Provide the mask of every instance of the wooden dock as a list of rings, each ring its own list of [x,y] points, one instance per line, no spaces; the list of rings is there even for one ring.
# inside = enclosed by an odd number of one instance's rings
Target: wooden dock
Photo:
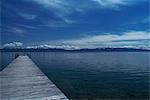
[[[0,100],[68,100],[68,99],[47,77],[35,64],[28,56],[19,56],[8,65],[4,70],[0,72]]]

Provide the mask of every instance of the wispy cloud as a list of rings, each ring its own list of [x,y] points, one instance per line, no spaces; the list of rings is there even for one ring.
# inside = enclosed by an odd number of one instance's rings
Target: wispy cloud
[[[128,22],[125,23],[125,25],[130,25],[128,24],[134,25],[147,24],[149,24],[150,22],[150,16],[142,18],[140,18],[137,19],[136,17],[134,20],[130,21],[130,23]]]
[[[11,26],[7,25],[9,26],[3,26],[1,31],[3,35],[4,34],[10,34],[8,35],[12,34],[20,37],[24,37],[27,32],[26,28],[25,30],[23,26],[21,28],[19,25],[15,24],[14,26],[9,25]],[[16,27],[16,25],[17,25],[17,26]]]
[[[133,46],[137,45],[136,46],[144,45],[148,46],[148,42],[150,39],[149,35],[150,33],[150,32],[144,31],[128,31],[130,32],[126,32],[122,33],[122,35],[113,34],[109,33],[102,35],[86,36],[79,39],[66,40],[62,42],[64,43],[74,45],[81,47],[92,47],[96,48],[94,47],[98,47],[105,46],[103,47],[114,46],[130,46],[135,45]]]
[[[32,0],[40,5],[42,5],[44,7],[49,9],[55,9],[55,12],[57,12],[57,13],[59,12],[60,13],[62,14],[62,13],[65,13],[66,14],[66,13],[70,13],[70,11],[73,11],[71,10],[72,9],[71,6],[69,6],[69,4],[63,0]],[[70,5],[72,5],[71,3]],[[62,11],[64,11],[62,12]],[[70,10],[69,10],[70,9]]]
[[[147,0],[86,0],[82,1],[82,0],[81,1],[75,0],[77,1],[73,0],[67,0],[69,1],[63,0],[32,0],[35,2],[41,5],[46,8],[51,9],[55,9],[56,11],[56,12],[67,14],[73,13],[71,12],[76,11],[82,12],[84,10],[95,8],[96,5],[94,5],[94,2],[98,4],[99,4],[100,7],[107,8],[117,8],[121,6],[130,5],[145,1]]]
[[[64,0],[31,0],[40,6],[46,9],[47,9],[54,14],[54,15],[62,20],[61,22],[56,21],[52,22],[52,21],[49,23],[45,23],[42,25],[40,26],[47,26],[55,28],[66,26],[68,24],[73,24],[73,22],[77,22],[75,21],[69,17],[72,13],[76,12],[81,13],[89,11],[90,9],[94,9],[107,8],[116,9],[117,7],[117,9],[121,6],[135,4],[139,2],[138,0],[82,0],[84,1],[76,0],[66,0],[68,1]],[[28,15],[30,16],[26,15],[24,17],[30,18],[28,19],[32,18],[31,19],[35,17],[36,16]]]
[[[36,27],[34,26],[22,24],[19,24],[18,26],[29,29],[36,29]]]
[[[97,2],[100,6],[105,7],[117,7],[121,5],[126,5],[128,3],[126,1],[128,0],[124,1],[126,0],[91,0]]]
[[[53,20],[44,22],[40,25],[37,26],[43,27],[56,28],[60,28],[65,27],[71,24],[75,23],[75,21],[70,20],[66,18],[62,19],[64,20]]]
[[[24,18],[24,19],[31,20],[35,19],[37,16],[33,14],[21,13],[20,12],[20,16]]]
[[[145,23],[150,23],[150,16],[149,16],[145,18],[140,22]]]
[[[29,48],[59,48],[72,50],[75,49],[90,48],[113,47],[118,47],[125,48],[123,47],[132,48],[141,48],[150,49],[149,40],[150,42],[150,32],[148,31],[127,31],[129,32],[125,32],[120,35],[117,34],[107,33],[99,35],[86,35],[83,37],[75,39],[70,39],[62,40],[52,41],[46,42],[40,45],[30,46],[27,47]]]
[[[78,39],[71,39],[61,40],[53,41],[42,43],[38,43],[38,45],[30,45],[25,48],[45,48],[43,49],[53,48],[70,50],[86,48],[93,48],[110,47],[118,47],[125,48],[123,47],[132,48],[141,48],[150,49],[149,40],[150,42],[150,32],[148,31],[128,31],[130,32],[125,32],[120,35],[108,33],[101,35],[96,35],[90,36],[88,35]],[[20,42],[14,42],[10,43],[4,44],[4,47],[14,48],[15,47],[21,47],[24,45]]]
[[[9,31],[10,29],[11,31],[12,32],[16,34],[21,37],[24,37],[24,35],[26,32],[26,31],[20,28],[16,27],[10,27]]]
[[[58,19],[57,21],[55,20],[51,20],[49,24],[49,22],[47,22],[40,26],[45,26],[54,28],[55,26],[55,28],[59,27],[63,27],[67,25],[68,24],[72,24],[74,21],[69,18],[68,15],[72,13],[76,8],[77,7],[72,6],[75,4],[71,3],[70,4],[64,0],[31,0],[34,1],[36,3],[49,10],[49,12],[53,13]]]
[[[140,1],[138,0],[90,0],[96,2],[102,7],[105,8],[116,8],[114,9],[118,8],[117,9],[121,6],[129,5],[138,3]],[[140,0],[142,1],[144,0]]]

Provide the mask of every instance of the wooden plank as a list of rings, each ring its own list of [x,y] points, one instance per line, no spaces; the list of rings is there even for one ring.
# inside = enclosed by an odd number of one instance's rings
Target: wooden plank
[[[0,80],[1,84],[0,91],[1,100],[68,100],[68,99],[47,77],[44,73],[40,71],[40,70],[31,59],[27,56],[20,56],[17,58],[8,65],[4,70],[0,72]]]

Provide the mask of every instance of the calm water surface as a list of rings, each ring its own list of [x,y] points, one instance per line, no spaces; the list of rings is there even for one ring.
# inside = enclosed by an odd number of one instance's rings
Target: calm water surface
[[[88,100],[98,100],[102,99],[109,100],[149,100],[149,89],[150,81],[149,83],[150,70],[150,66],[149,59],[150,53],[148,52],[93,52],[95,53],[87,52],[82,53],[60,52],[30,52],[27,54],[31,54],[31,58],[48,77],[65,93],[68,98],[75,100]],[[10,62],[14,59],[14,57],[15,53],[11,53],[7,52],[1,53],[2,57],[1,62],[1,70]]]

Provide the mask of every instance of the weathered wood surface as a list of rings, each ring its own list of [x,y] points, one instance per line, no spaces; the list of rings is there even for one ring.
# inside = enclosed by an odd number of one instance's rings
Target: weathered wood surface
[[[68,100],[68,99],[45,75],[40,70],[28,56],[20,56],[17,58],[8,65],[4,70],[0,72],[0,83],[1,81],[0,87],[0,94],[1,100]]]

